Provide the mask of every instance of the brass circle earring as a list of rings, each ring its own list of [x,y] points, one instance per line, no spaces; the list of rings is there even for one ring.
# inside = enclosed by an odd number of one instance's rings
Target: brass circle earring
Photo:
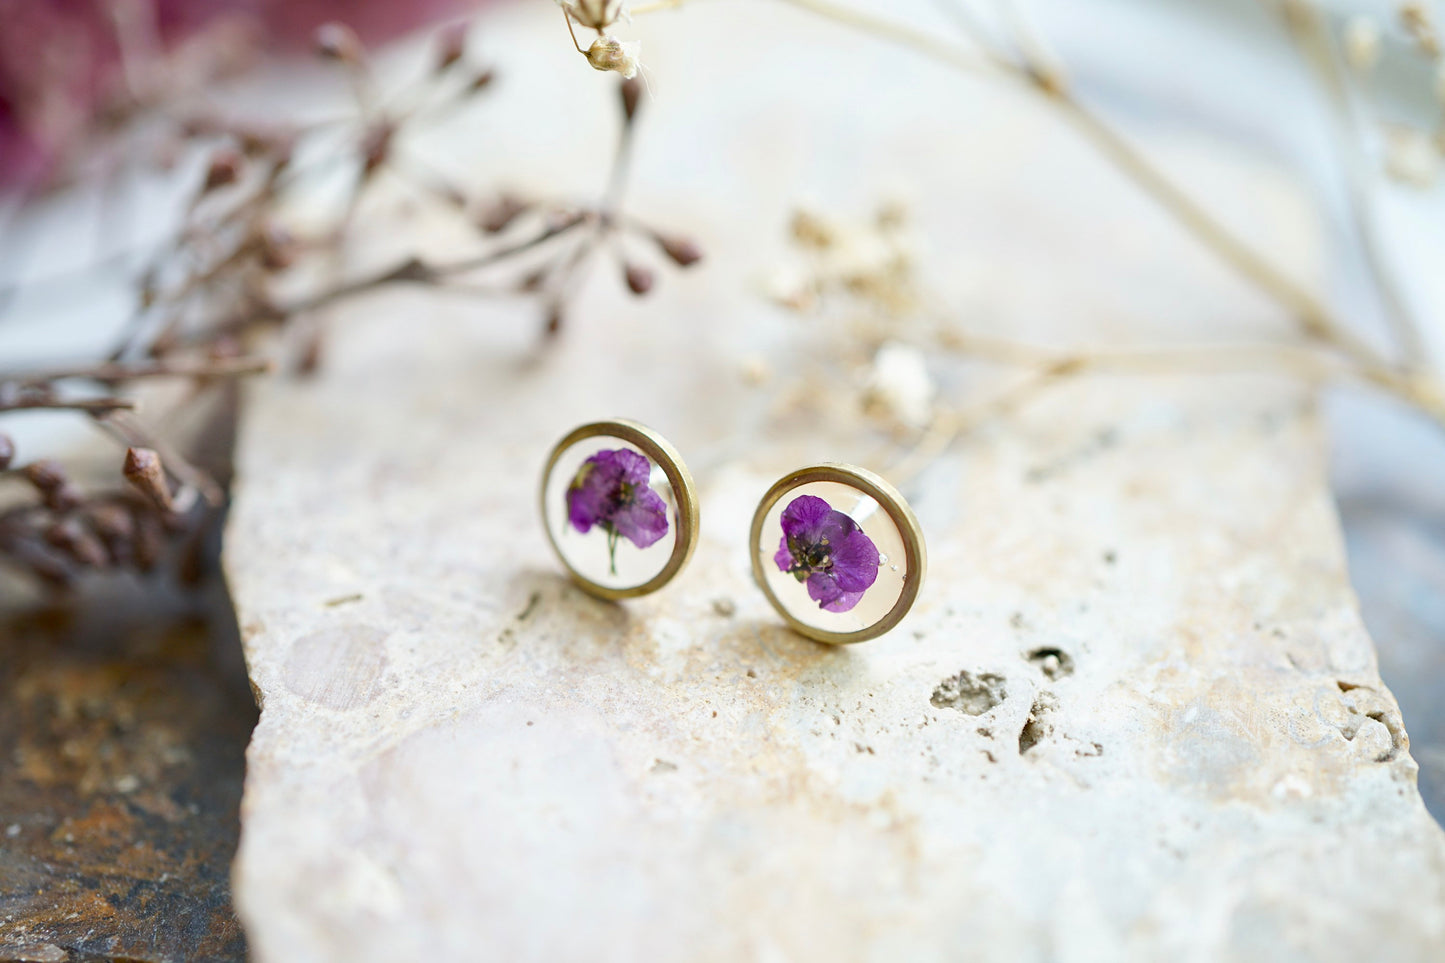
[[[814,640],[832,644],[849,644],[873,639],[897,625],[913,605],[926,573],[926,549],[921,527],[902,495],[879,475],[851,465],[827,464],[799,469],[781,478],[765,493],[754,514],[749,541],[755,580],[773,606],[792,629]]]
[[[688,561],[697,543],[699,519],[698,502],[692,477],[677,450],[658,433],[635,421],[616,419],[580,425],[554,445],[541,479],[541,513],[545,531],[562,564],[580,587],[596,597],[614,600],[650,594],[669,582]]]

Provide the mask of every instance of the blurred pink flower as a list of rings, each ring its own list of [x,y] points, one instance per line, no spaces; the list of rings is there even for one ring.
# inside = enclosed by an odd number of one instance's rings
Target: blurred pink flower
[[[0,0],[0,167],[0,189],[27,189],[43,185],[60,161],[82,138],[120,91],[122,79],[121,37],[132,38],[127,49],[164,57],[206,29],[222,24],[243,25],[270,50],[305,51],[317,27],[328,21],[342,21],[369,43],[380,42],[466,6],[465,0]]]

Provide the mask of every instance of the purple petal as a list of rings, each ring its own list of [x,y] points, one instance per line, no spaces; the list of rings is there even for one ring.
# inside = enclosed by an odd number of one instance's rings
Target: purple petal
[[[781,539],[779,548],[774,557],[774,561],[780,571],[785,572],[790,571],[794,563],[794,559],[788,544],[788,538],[785,534]]]
[[[655,543],[668,532],[666,504],[660,495],[650,488],[643,487],[636,490],[631,504],[621,507],[612,517],[612,522],[617,532],[631,541],[637,548],[645,548]]]
[[[648,487],[653,463],[645,456],[628,448],[597,453],[601,455],[610,456],[611,462],[616,466],[620,482],[642,487]]]
[[[851,610],[863,596],[864,591],[845,591],[830,573],[816,572],[807,578],[807,586],[810,597],[819,603],[820,608],[826,611],[840,613]]]
[[[580,532],[585,534],[595,525],[604,521],[611,495],[616,487],[616,473],[611,463],[594,455],[582,464],[570,484],[566,494],[569,522]]]
[[[816,496],[801,495],[791,501],[781,514],[780,523],[786,538],[805,544],[812,544],[821,540],[825,535],[832,515],[837,514],[825,500]]]
[[[838,583],[840,591],[861,593],[873,585],[876,580],[881,563],[877,548],[870,538],[859,528],[854,528],[837,541],[832,542],[832,566],[831,573]]]

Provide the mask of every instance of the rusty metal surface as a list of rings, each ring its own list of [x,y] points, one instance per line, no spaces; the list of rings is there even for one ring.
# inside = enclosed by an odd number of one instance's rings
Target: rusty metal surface
[[[110,585],[66,605],[0,613],[0,961],[185,960],[243,960],[247,946],[231,905],[229,872],[236,845],[245,747],[256,720],[228,599],[219,585],[207,590],[199,603],[155,589]]]

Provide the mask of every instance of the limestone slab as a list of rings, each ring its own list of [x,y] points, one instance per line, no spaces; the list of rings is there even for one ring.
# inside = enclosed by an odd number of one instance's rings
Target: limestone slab
[[[539,352],[527,308],[392,291],[338,311],[322,374],[252,386],[225,555],[261,716],[250,750],[235,894],[257,960],[1261,960],[1436,959],[1445,936],[1445,838],[1421,805],[1405,732],[1349,590],[1312,398],[1299,386],[1266,374],[1089,378],[1061,386],[971,433],[904,486],[929,539],[930,581],[902,627],[863,646],[829,649],[788,632],[751,584],[745,536],[755,502],[778,475],[811,459],[867,461],[879,445],[852,406],[846,368],[805,405],[789,400],[830,336],[761,303],[755,280],[781,256],[759,235],[782,226],[802,168],[843,197],[865,197],[882,166],[910,173],[923,204],[921,230],[978,324],[1061,339],[1278,337],[1279,320],[1050,121],[911,61],[827,34],[870,82],[771,100],[762,93],[827,65],[810,26],[782,17],[753,63],[709,61],[705,37],[748,26],[740,15],[699,5],[698,34],[647,34],[657,94],[638,162],[638,203],[680,220],[707,242],[709,269],[634,303],[599,273],[561,343]],[[665,592],[619,605],[590,599],[560,576],[535,513],[537,474],[551,444],[578,421],[629,415],[662,430],[689,459],[702,497],[702,539],[691,564]],[[1317,272],[1310,223],[1290,189],[1270,170],[1155,141],[1228,210],[1300,272]],[[496,22],[537,105],[573,61],[553,58],[553,19],[518,13]],[[538,118],[528,168],[546,181],[568,137],[603,139],[606,126],[579,107],[572,131]],[[761,355],[774,377],[760,389],[737,372]],[[968,122],[938,133],[944,107]],[[877,151],[816,152],[845,140]],[[962,394],[967,372],[942,387]]]

